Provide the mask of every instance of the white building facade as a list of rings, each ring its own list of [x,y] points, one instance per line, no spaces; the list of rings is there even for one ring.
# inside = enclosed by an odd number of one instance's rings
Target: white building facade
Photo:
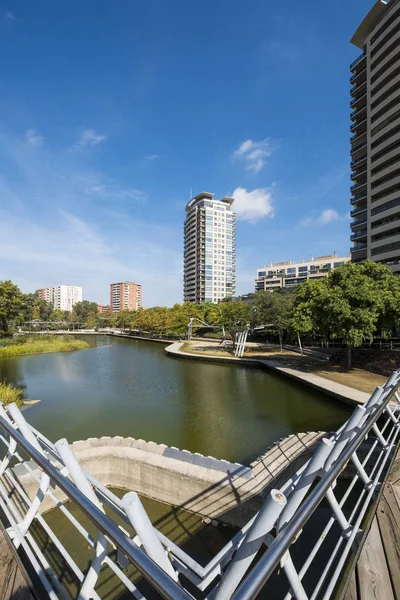
[[[229,197],[224,197],[218,201],[212,193],[202,192],[190,200],[186,207],[186,217],[184,225],[184,301],[198,303],[210,301],[216,303],[225,298],[235,296],[235,214],[230,210],[234,199]]]
[[[330,271],[338,267],[351,260],[350,255],[342,257],[335,253],[332,255],[328,255],[312,258],[308,261],[304,261],[296,262],[290,261],[275,263],[269,263],[268,267],[265,266],[257,270],[257,277],[255,283],[255,291],[272,291],[278,288],[293,288],[302,283],[308,279],[319,279],[327,276]]]
[[[82,301],[82,287],[70,285],[61,285],[57,286],[36,290],[36,294],[43,299],[53,305],[55,309],[71,312],[75,304]]]

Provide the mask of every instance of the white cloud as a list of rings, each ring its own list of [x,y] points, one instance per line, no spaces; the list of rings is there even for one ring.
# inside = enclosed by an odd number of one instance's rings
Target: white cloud
[[[303,226],[318,225],[326,225],[333,222],[342,220],[344,219],[348,219],[349,213],[347,213],[344,215],[340,215],[337,210],[329,208],[322,210],[319,216],[315,217],[308,217],[302,220],[301,223]]]
[[[26,142],[32,146],[37,146],[41,145],[44,139],[44,138],[36,133],[34,129],[29,129],[26,131],[25,138]]]
[[[159,158],[159,155],[155,154],[151,154],[153,155],[149,155],[145,157],[145,161],[146,160],[152,161]]]
[[[118,184],[113,183],[107,184],[100,184],[96,183],[94,184],[84,185],[84,192],[89,195],[97,195],[103,198],[124,199],[131,199],[142,203],[146,202],[147,197],[145,192],[141,190],[133,188],[126,188]]]
[[[74,146],[74,148],[81,148],[87,146],[94,146],[99,144],[107,140],[107,136],[100,134],[93,129],[85,129],[82,133],[78,141]]]
[[[318,218],[317,221],[321,224],[325,224],[330,223],[330,222],[339,220],[341,218],[338,212],[334,209],[325,209]]]
[[[272,153],[272,148],[271,141],[267,138],[258,142],[249,139],[249,140],[244,141],[234,153],[234,156],[238,159],[244,162],[245,168],[249,171],[256,173],[260,172],[264,165],[266,160]]]
[[[7,11],[4,15],[5,18],[12,21],[16,20],[16,18],[12,11]]]
[[[245,220],[253,223],[265,217],[273,217],[275,213],[272,203],[272,196],[270,190],[266,188],[259,188],[247,191],[249,190],[242,187],[237,187],[232,194],[235,200],[233,208],[240,220]]]

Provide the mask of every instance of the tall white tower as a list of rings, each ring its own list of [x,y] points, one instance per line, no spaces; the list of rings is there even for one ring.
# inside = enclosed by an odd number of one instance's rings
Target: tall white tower
[[[199,303],[208,301],[217,303],[224,298],[235,295],[235,222],[236,216],[231,210],[231,206],[234,201],[232,197],[224,197],[220,200],[214,199],[214,194],[202,192],[190,200],[186,207],[186,217],[184,225],[184,301]]]

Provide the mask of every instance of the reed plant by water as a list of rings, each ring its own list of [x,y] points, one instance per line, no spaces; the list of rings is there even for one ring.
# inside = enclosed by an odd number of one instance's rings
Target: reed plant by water
[[[10,404],[14,402],[20,407],[22,403],[22,388],[16,388],[12,386],[5,381],[0,382],[0,402],[6,405]]]

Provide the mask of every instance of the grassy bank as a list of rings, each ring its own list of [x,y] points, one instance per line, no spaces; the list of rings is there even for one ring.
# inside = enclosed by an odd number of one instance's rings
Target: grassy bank
[[[19,388],[15,388],[8,384],[4,381],[5,382],[0,382],[0,400],[5,406],[14,402],[20,407],[22,403],[22,390]]]
[[[48,337],[46,338],[21,338],[25,341],[21,342],[18,338],[7,341],[5,344],[3,340],[0,340],[0,358],[29,355],[34,354],[56,352],[65,352],[89,348],[89,344],[80,340],[62,340],[55,337]]]

